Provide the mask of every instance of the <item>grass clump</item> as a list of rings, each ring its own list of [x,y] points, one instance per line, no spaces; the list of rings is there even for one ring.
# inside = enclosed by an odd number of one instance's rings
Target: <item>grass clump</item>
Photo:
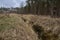
[[[9,29],[15,27],[15,22],[17,22],[17,18],[13,16],[12,16],[2,15],[4,16],[0,16],[0,31],[5,31],[3,30]]]

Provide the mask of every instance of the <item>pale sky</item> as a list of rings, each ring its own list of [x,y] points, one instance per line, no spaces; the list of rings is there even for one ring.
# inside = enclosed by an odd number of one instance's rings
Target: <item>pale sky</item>
[[[26,0],[0,0],[0,7],[19,7],[23,1],[23,5],[26,5]]]

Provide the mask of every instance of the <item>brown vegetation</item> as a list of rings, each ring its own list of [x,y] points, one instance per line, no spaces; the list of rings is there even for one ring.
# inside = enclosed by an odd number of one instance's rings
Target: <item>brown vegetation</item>
[[[0,40],[60,40],[60,35],[59,37],[60,33],[60,18],[52,18],[49,16],[44,16],[38,15],[40,16],[36,15],[30,15],[32,14],[28,15],[24,15],[20,14],[21,15],[17,14],[10,14],[8,15],[4,14],[0,14]]]

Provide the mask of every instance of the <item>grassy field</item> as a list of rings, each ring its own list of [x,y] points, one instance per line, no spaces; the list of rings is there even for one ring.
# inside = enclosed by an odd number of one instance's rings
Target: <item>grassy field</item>
[[[7,14],[9,15],[5,14],[0,14],[0,40],[60,40],[60,18],[53,18],[49,16],[44,16],[38,15],[40,16],[36,15],[28,14],[29,15],[19,14]]]

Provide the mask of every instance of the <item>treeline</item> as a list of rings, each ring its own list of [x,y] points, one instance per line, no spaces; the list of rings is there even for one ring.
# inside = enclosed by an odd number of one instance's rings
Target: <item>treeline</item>
[[[5,13],[9,13],[7,14],[11,13],[15,13],[20,14],[25,13],[25,7],[17,7],[13,8],[15,7],[8,8],[4,7],[0,7],[0,14]]]
[[[0,8],[0,12],[1,10],[4,11],[2,10],[6,11],[15,12],[20,14],[23,13],[28,14],[32,14],[43,15],[47,15],[56,16],[60,16],[60,0],[26,0],[26,6],[23,5],[23,1],[21,4],[21,7],[13,8]]]
[[[60,16],[60,0],[28,0],[26,1],[27,5],[24,7],[24,11],[28,13],[36,14],[45,15],[49,15],[54,16],[52,15],[59,16]]]
[[[0,10],[0,14],[5,13],[17,13],[20,8],[16,7],[17,8],[11,8],[1,7]]]

